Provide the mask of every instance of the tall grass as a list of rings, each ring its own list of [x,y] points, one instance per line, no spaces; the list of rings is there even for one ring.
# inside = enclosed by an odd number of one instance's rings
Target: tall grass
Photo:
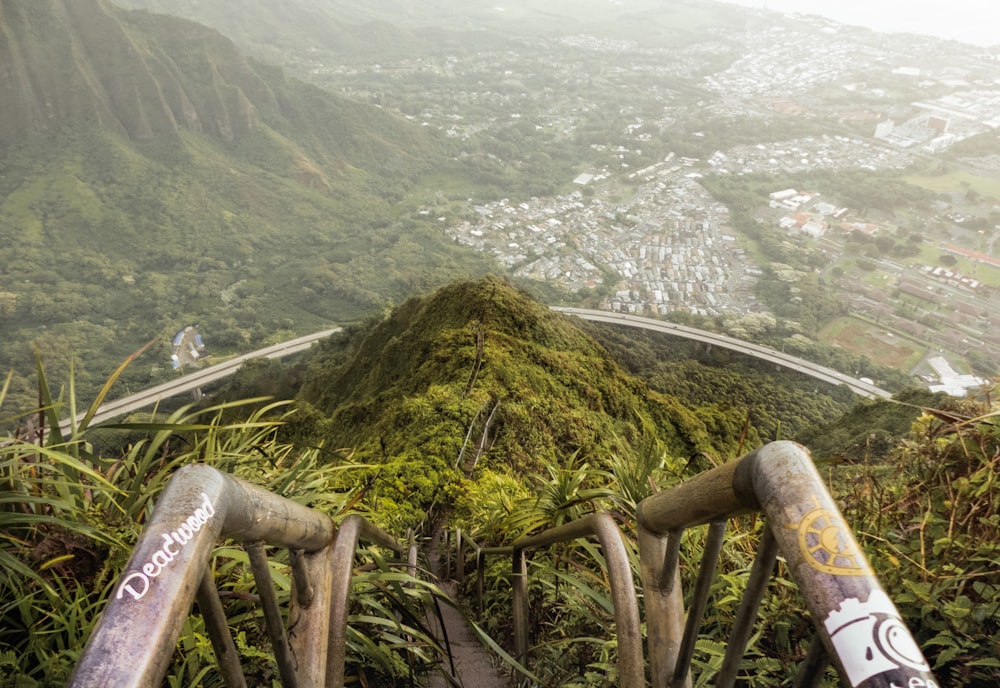
[[[318,446],[300,447],[279,439],[279,429],[294,410],[292,403],[254,399],[197,409],[188,406],[144,421],[102,425],[101,432],[118,432],[128,440],[120,450],[108,456],[95,453],[89,441],[91,420],[127,361],[115,373],[89,408],[78,410],[72,383],[58,395],[52,393],[41,362],[38,367],[41,409],[0,418],[0,426],[9,427],[26,418],[44,417],[44,439],[20,437],[9,431],[0,436],[0,685],[59,685],[66,681],[161,490],[177,467],[194,462],[206,463],[337,518],[359,501],[350,476],[364,467],[351,461],[349,453]],[[363,551],[352,606],[350,671],[356,680],[375,685],[435,669],[443,649],[420,620],[431,597],[445,598],[434,586],[397,570],[372,551]],[[244,550],[224,543],[215,552],[212,567],[249,680],[254,685],[271,684],[277,676]],[[187,621],[166,681],[168,685],[222,685],[201,617],[192,615]],[[287,603],[291,583],[286,552],[271,556],[272,577],[282,603]],[[0,390],[0,411],[10,383],[10,375]],[[58,427],[62,416],[70,418],[65,432]]]

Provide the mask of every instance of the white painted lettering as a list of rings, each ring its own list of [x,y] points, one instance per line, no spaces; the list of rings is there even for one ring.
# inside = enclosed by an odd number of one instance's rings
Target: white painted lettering
[[[203,501],[174,531],[163,534],[163,545],[151,555],[149,559],[140,567],[141,571],[134,571],[123,577],[116,594],[116,599],[121,599],[127,594],[134,600],[140,599],[147,594],[151,586],[151,579],[158,577],[169,564],[181,554],[181,550],[194,536],[215,514],[215,508],[207,494],[202,493]]]
[[[210,518],[215,515],[215,511],[214,506],[211,502],[207,494],[203,493],[204,500],[202,506],[208,518]]]
[[[170,549],[171,546],[175,544],[175,541],[173,535],[169,533],[163,535],[165,543],[161,550],[169,556],[169,560],[172,560],[177,553],[177,549]]]
[[[172,558],[168,558],[165,552],[161,549],[153,554],[151,560],[154,565],[157,566],[157,574],[170,562]]]
[[[137,600],[145,595],[149,588],[149,580],[143,573],[133,572],[123,580],[117,593],[117,598],[121,599],[126,592],[131,596],[133,600]],[[141,589],[136,589],[132,584],[133,580],[141,581],[142,585]]]

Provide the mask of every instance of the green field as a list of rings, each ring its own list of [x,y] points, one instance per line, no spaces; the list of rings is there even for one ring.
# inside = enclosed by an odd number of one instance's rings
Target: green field
[[[865,356],[879,364],[905,371],[912,370],[926,354],[927,349],[911,340],[889,333],[885,329],[851,316],[835,319],[820,331],[819,336],[821,342],[837,346],[853,354]]]
[[[959,192],[964,193],[971,189],[975,191],[982,197],[1000,201],[1000,179],[978,175],[962,171],[953,171],[943,174],[915,174],[904,177],[905,182],[939,193]]]

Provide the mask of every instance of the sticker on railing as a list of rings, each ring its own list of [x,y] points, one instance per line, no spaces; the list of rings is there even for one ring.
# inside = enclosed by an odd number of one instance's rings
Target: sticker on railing
[[[865,603],[857,598],[848,598],[842,601],[838,609],[831,612],[824,623],[833,645],[852,687],[860,684],[871,676],[894,670],[914,670],[929,673],[929,667],[913,637],[903,622],[890,598],[881,590],[873,590]],[[934,681],[925,677],[912,677],[903,688],[938,688]]]
[[[142,599],[150,589],[151,580],[159,576],[168,565],[180,554],[181,548],[195,536],[216,512],[207,494],[202,493],[203,503],[174,530],[163,534],[163,545],[151,555],[148,561],[141,566],[139,571],[134,571],[123,577],[115,597],[120,600],[127,594],[134,600]]]
[[[805,515],[797,527],[799,547],[806,563],[812,568],[831,575],[856,576],[863,576],[872,574],[865,558],[857,546],[846,523],[836,512],[820,507],[817,502],[817,507]]]

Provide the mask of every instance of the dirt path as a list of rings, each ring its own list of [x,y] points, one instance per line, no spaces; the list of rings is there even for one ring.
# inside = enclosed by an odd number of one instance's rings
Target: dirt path
[[[482,645],[467,624],[462,614],[457,609],[443,603],[440,608],[452,654],[454,669],[453,679],[461,686],[468,688],[512,688],[515,684],[505,676],[505,673],[494,665],[494,658]],[[429,562],[432,573],[440,579],[441,569],[439,555],[438,538],[434,537],[431,541],[428,553]],[[457,587],[454,581],[441,581],[439,585],[454,602],[457,598]],[[429,682],[429,688],[448,688],[451,684],[441,675],[433,674]],[[431,627],[438,633],[438,620],[433,613],[428,616]],[[446,672],[451,673],[451,667],[447,661],[441,666]]]

